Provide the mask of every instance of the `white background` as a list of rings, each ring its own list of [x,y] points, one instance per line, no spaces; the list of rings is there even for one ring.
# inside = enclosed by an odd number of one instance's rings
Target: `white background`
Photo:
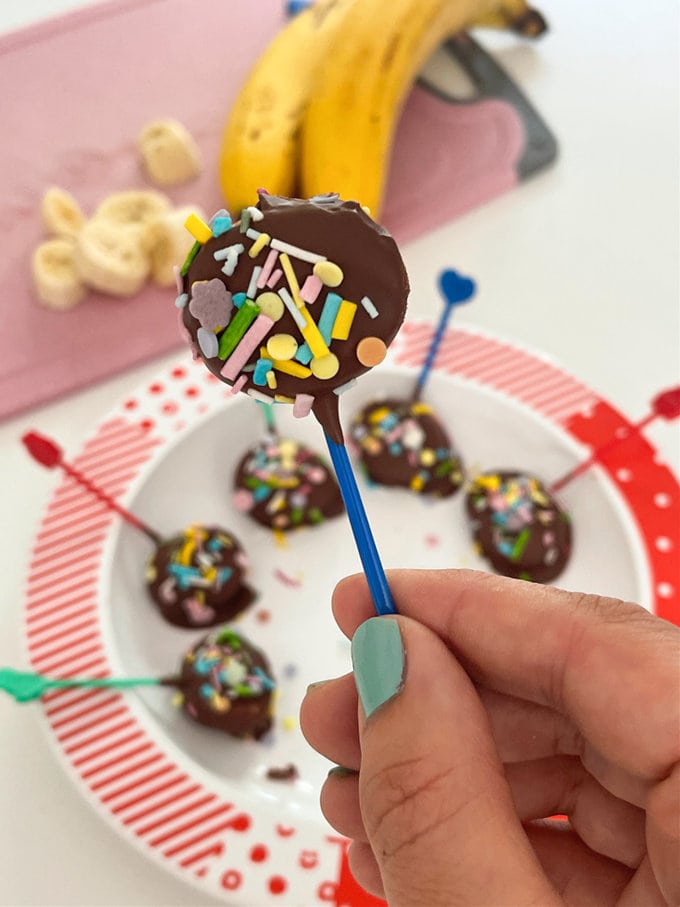
[[[404,249],[413,287],[411,314],[437,315],[433,279],[440,269],[451,265],[477,278],[480,290],[476,302],[457,317],[551,354],[634,419],[644,414],[653,393],[679,380],[678,206],[678,8],[676,0],[621,0],[617,3],[580,0],[545,0],[540,7],[551,23],[551,33],[535,46],[484,37],[557,134],[562,149],[557,165],[530,182]],[[86,805],[52,757],[32,707],[17,708],[5,697],[0,702],[0,902],[4,905],[200,905],[207,899],[160,870],[120,840]],[[59,438],[67,451],[76,451],[84,436],[110,407],[160,368],[161,360],[0,425],[0,474],[3,478],[0,559],[4,591],[0,616],[0,665],[21,665],[24,659],[20,630],[23,584],[33,532],[56,478],[28,461],[17,440],[32,426]],[[89,3],[83,0],[1,0],[0,32]],[[678,468],[678,427],[664,424],[650,431],[664,458]]]

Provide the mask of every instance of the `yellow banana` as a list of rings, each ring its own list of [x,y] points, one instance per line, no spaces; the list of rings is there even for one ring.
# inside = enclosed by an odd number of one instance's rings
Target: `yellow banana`
[[[274,39],[253,68],[231,110],[223,138],[219,167],[221,185],[230,210],[237,215],[241,209],[256,202],[256,189],[262,187],[275,194],[294,195],[298,178],[299,134],[303,114],[315,85],[317,72],[326,55],[332,52],[331,45],[345,14],[358,0],[318,0],[315,4],[294,17]]]
[[[516,28],[533,35],[544,29],[523,0],[389,0],[363,0],[346,11],[339,36],[317,75],[315,88],[303,120],[301,186],[304,197],[331,191],[359,201],[379,217],[391,142],[401,109],[413,82],[426,59],[444,39],[477,24]],[[521,26],[522,21],[534,24]]]

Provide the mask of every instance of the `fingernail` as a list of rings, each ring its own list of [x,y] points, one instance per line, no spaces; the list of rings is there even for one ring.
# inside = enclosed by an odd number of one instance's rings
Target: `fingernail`
[[[330,682],[329,680],[320,680],[322,681],[313,682],[309,684],[307,688],[307,693],[314,689],[324,686]]]
[[[328,777],[335,777],[342,778],[357,774],[358,773],[341,765],[337,765],[330,769],[328,773]]]
[[[359,626],[352,640],[351,651],[356,685],[366,717],[370,716],[376,709],[397,694],[402,687],[404,667],[404,653],[399,626],[395,620],[377,616],[368,620]]]

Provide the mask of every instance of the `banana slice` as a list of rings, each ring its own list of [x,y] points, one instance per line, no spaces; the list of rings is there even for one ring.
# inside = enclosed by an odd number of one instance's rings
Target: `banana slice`
[[[137,237],[141,243],[148,226],[170,211],[172,206],[169,198],[164,194],[151,190],[131,190],[114,193],[108,196],[100,203],[94,214],[94,219],[108,221],[117,226],[137,229]]]
[[[173,210],[149,226],[145,238],[145,245],[148,249],[151,261],[151,277],[160,287],[171,287],[175,282],[173,267],[182,264],[194,242],[193,238],[184,226],[187,217],[193,213],[205,221],[205,215],[198,206],[183,206]]]
[[[55,238],[43,242],[35,249],[32,259],[32,274],[35,288],[40,302],[51,309],[66,310],[78,304],[86,296],[86,288],[80,278],[75,265],[75,241],[64,238]]]
[[[124,297],[137,295],[149,275],[150,267],[149,257],[139,238],[139,228],[121,225],[100,216],[89,221],[81,231],[76,240],[75,259],[76,267],[81,279],[88,287],[110,295]]]
[[[144,167],[150,180],[162,186],[172,186],[181,184],[196,178],[201,170],[201,162],[200,151],[189,131],[175,119],[153,121],[147,125],[139,136],[138,143]]]
[[[85,223],[86,218],[74,197],[68,192],[58,187],[51,187],[44,193],[41,208],[42,219],[47,233],[59,237],[74,238]]]

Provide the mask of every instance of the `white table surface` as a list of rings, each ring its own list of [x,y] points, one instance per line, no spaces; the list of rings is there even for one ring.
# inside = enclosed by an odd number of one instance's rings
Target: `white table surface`
[[[411,314],[436,316],[433,278],[443,267],[454,266],[478,279],[478,299],[457,317],[549,353],[632,417],[642,416],[653,393],[676,382],[680,371],[678,248],[678,8],[675,0],[632,0],[595,4],[581,0],[545,0],[539,5],[551,22],[552,32],[536,46],[505,39],[488,42],[558,135],[562,152],[557,165],[528,183],[403,249],[413,286]],[[20,708],[0,698],[0,901],[2,905],[200,905],[209,900],[144,859],[101,821],[67,780],[48,747],[33,707]],[[57,477],[34,466],[17,441],[32,426],[57,437],[68,451],[76,451],[86,433],[114,403],[155,374],[164,360],[158,361],[0,425],[0,474],[3,478],[1,563],[5,589],[0,617],[0,666],[25,664],[20,632],[23,585],[33,533]],[[0,31],[7,31],[60,12],[90,4],[90,0],[4,0],[0,4]],[[678,429],[665,423],[650,432],[664,459],[678,468]]]

